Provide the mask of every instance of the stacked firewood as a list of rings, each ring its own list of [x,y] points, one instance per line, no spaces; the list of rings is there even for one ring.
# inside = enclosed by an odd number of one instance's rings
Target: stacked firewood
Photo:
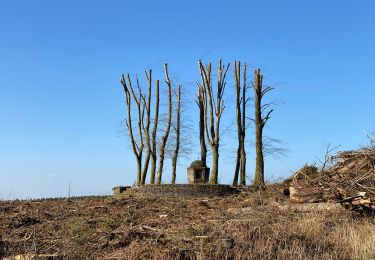
[[[314,166],[310,166],[306,165],[298,171],[288,180],[289,186],[290,198],[292,202],[297,203],[324,202],[336,202],[345,201],[346,204],[345,198],[354,203],[351,207],[356,204],[367,205],[371,208],[375,208],[375,148],[363,148],[358,150],[339,152],[334,156],[331,157],[331,165],[325,169],[319,169]],[[367,196],[362,195],[366,192]],[[354,197],[354,199],[348,199]]]
[[[370,198],[366,197],[366,192],[360,192],[356,195],[351,197],[348,197],[344,199],[339,201],[341,205],[347,209],[358,212],[362,213],[362,214],[375,216],[375,203]]]

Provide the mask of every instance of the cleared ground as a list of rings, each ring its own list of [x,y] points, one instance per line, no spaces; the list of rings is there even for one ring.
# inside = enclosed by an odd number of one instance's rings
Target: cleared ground
[[[0,258],[24,254],[53,254],[63,259],[369,259],[375,257],[375,222],[373,218],[363,218],[341,209],[306,212],[298,212],[288,209],[288,198],[281,193],[282,187],[270,186],[266,192],[246,192],[239,195],[223,198],[147,198],[131,194],[125,195],[121,198],[105,197],[97,197],[61,200],[23,201],[0,201]]]

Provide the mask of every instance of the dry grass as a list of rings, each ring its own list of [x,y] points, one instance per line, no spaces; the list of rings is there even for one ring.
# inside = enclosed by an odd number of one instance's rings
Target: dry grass
[[[276,187],[271,193],[260,194],[255,193],[225,198],[198,199],[168,198],[143,198],[132,195],[122,198],[97,198],[73,200],[17,201],[0,201],[0,257],[29,253],[57,253],[65,259],[246,259],[370,259],[375,257],[375,221],[371,218],[360,218],[342,210],[319,213],[294,213],[280,210],[272,205],[276,201],[283,204],[288,203]],[[237,208],[228,212],[228,208]]]

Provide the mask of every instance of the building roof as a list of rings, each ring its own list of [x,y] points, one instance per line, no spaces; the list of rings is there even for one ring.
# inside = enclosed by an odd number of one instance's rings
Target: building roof
[[[203,161],[199,160],[197,160],[193,161],[190,165],[190,168],[200,168],[205,167],[205,165]]]

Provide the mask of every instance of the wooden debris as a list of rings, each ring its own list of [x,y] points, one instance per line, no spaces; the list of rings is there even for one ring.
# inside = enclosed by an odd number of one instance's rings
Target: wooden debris
[[[290,198],[291,202],[296,203],[307,203],[322,202],[323,200],[323,189],[320,187],[312,187],[294,186],[290,186],[289,188]]]
[[[358,150],[339,152],[334,156],[331,157],[331,166],[324,170],[320,170],[316,167],[306,165],[298,171],[288,180],[290,199],[292,203],[309,203],[332,202],[339,202],[345,207],[357,211],[368,211],[372,212],[375,207],[375,147],[363,148]]]
[[[360,214],[367,215],[375,216],[375,206],[371,200],[370,198],[365,197],[366,192],[361,192],[355,196],[349,197],[344,199],[340,201],[341,205],[350,210],[353,211],[359,212]]]
[[[309,212],[317,212],[334,211],[342,209],[340,203],[331,203],[333,202],[327,203],[313,203],[293,204],[284,204],[276,203],[276,202],[271,205],[282,211],[293,212],[298,212],[302,213]]]

